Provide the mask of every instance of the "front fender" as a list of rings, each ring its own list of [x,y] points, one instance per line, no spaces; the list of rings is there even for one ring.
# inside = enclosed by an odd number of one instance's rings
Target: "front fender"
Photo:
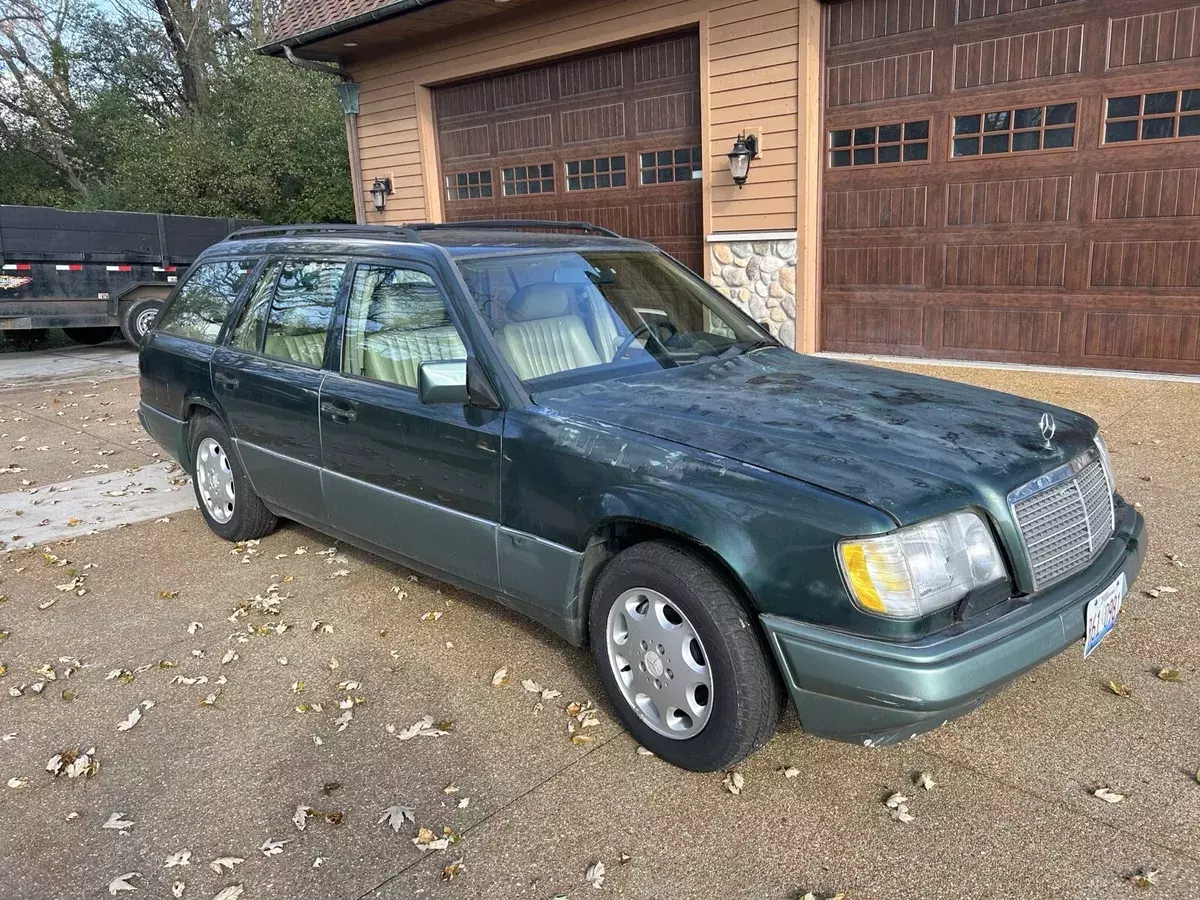
[[[835,559],[836,540],[847,535],[881,533],[896,527],[891,517],[863,503],[740,462],[585,419],[555,416],[542,410],[520,410],[506,416],[502,524],[582,552],[595,531],[615,522],[640,522],[670,531],[715,553],[739,581],[756,610],[834,627],[887,631],[891,623],[863,614],[849,600]]]

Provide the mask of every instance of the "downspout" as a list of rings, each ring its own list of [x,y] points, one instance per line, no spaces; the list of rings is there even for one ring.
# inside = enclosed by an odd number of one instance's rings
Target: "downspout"
[[[296,66],[336,77],[338,81],[334,86],[342,105],[345,119],[345,128],[356,224],[366,224],[366,215],[358,137],[359,86],[341,65],[334,66],[296,57],[289,46],[284,45],[283,49],[286,59]]]

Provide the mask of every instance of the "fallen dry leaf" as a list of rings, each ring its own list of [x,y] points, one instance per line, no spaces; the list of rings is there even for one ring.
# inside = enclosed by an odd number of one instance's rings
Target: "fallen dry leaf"
[[[264,856],[269,857],[283,853],[283,846],[291,840],[276,840],[268,839],[259,847]]]
[[[500,687],[506,685],[508,682],[508,671],[507,667],[501,667],[494,672],[491,682],[493,687]]]
[[[728,791],[735,795],[740,795],[745,783],[744,777],[741,772],[733,771],[729,771],[725,777],[723,783]]]
[[[180,866],[185,866],[190,864],[191,852],[188,850],[183,850],[169,856],[165,859],[164,868],[172,868]]]
[[[406,821],[415,823],[414,811],[412,808],[401,805],[393,805],[383,811],[383,815],[379,819],[377,824],[382,824],[386,822],[397,834]]]
[[[800,773],[799,769],[793,766],[788,766],[778,770],[785,778],[789,779],[797,777]]]
[[[108,891],[112,896],[116,896],[119,892],[126,891],[135,891],[136,887],[129,883],[129,880],[133,878],[140,878],[140,873],[136,872],[129,872],[121,875],[111,881],[108,885]]]
[[[1107,787],[1102,786],[1093,791],[1093,796],[1106,802],[1112,804],[1118,803],[1125,799],[1125,795],[1116,792]]]
[[[585,879],[593,888],[598,890],[603,887],[605,875],[605,867],[603,862],[597,861],[586,870]]]
[[[242,896],[243,888],[242,884],[228,886],[217,893],[211,900],[237,900]]]
[[[1143,868],[1136,873],[1126,876],[1126,880],[1141,889],[1148,890],[1159,882],[1160,870]]]
[[[914,779],[914,784],[919,787],[927,791],[932,790],[937,784],[930,773],[926,772],[919,772]]]
[[[244,858],[228,856],[215,859],[209,863],[209,868],[217,874],[221,874],[225,871],[232,872],[234,868],[244,862]]]
[[[1181,674],[1178,669],[1170,668],[1162,668],[1157,671],[1156,676],[1159,680],[1167,682],[1178,682],[1181,678]]]
[[[1132,696],[1132,692],[1131,688],[1124,684],[1119,683],[1110,680],[1107,686],[1111,693],[1118,696],[1127,698]]]
[[[443,868],[441,875],[441,879],[447,882],[452,881],[461,874],[465,867],[462,857],[456,861],[449,864]]]
[[[125,830],[133,826],[133,822],[123,818],[124,813],[117,812],[110,815],[106,821],[101,827],[105,829],[121,830]]]

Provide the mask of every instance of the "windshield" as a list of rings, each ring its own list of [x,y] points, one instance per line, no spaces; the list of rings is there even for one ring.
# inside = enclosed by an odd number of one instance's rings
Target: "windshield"
[[[662,254],[641,251],[571,251],[461,259],[457,263],[502,354],[531,392],[695,363],[703,359],[735,355],[777,343],[729,302],[689,271]]]

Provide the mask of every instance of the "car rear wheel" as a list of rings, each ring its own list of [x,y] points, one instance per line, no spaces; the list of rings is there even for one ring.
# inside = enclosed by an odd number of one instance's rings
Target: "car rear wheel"
[[[727,768],[765,744],[776,730],[781,704],[781,686],[750,617],[723,576],[693,551],[665,542],[647,542],[622,551],[604,569],[597,584],[590,614],[590,632],[598,674],[621,720],[641,744],[666,760],[693,771],[713,771]]]
[[[121,312],[120,326],[122,334],[127,341],[135,347],[139,347],[146,334],[152,329],[163,307],[163,301],[157,297],[144,297],[131,301]]]
[[[115,327],[72,327],[63,329],[67,337],[77,344],[92,346],[104,343],[111,339],[116,331]]]
[[[272,532],[277,524],[277,519],[254,492],[237,459],[230,453],[232,441],[220,420],[213,416],[206,416],[197,422],[192,430],[190,450],[194,468],[194,489],[199,507],[210,529],[225,540],[240,541],[260,538]]]

